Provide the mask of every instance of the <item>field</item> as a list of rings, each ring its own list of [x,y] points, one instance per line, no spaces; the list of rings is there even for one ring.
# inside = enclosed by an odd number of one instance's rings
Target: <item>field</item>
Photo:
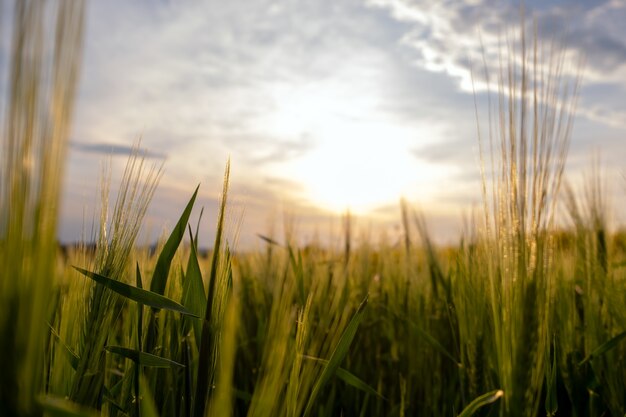
[[[228,216],[229,162],[226,167],[216,234],[210,237],[198,227],[201,208],[194,205],[198,190],[190,186],[188,202],[179,201],[181,216],[175,227],[161,238],[155,250],[137,245],[137,234],[162,172],[142,159],[139,148],[129,159],[113,208],[109,214],[108,183],[103,181],[101,215],[95,243],[60,249],[56,240],[58,207],[79,64],[83,25],[81,3],[60,2],[54,36],[43,37],[43,9],[28,1],[18,6],[10,72],[11,89],[3,122],[0,210],[0,412],[1,416],[415,416],[537,416],[625,416],[626,403],[626,237],[609,229],[605,179],[597,164],[581,189],[568,185],[563,177],[578,83],[561,76],[565,55],[530,44],[521,33],[519,50],[510,46],[499,74],[495,74],[495,109],[489,109],[490,134],[480,137],[483,207],[467,218],[458,246],[436,247],[428,231],[428,218],[401,202],[403,240],[355,244],[353,219],[346,215],[340,251],[321,245],[296,246],[296,232],[287,227],[285,236],[260,235],[264,250],[241,252],[224,238],[226,229],[238,227]],[[52,42],[53,56],[42,53],[44,42]]]

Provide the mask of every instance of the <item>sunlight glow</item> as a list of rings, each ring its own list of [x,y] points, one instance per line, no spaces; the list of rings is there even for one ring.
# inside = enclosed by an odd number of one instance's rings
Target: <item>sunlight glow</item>
[[[326,91],[302,91],[298,94],[291,94],[281,97],[281,106],[274,116],[274,128],[286,136],[300,136],[312,142],[312,148],[301,157],[288,163],[284,175],[302,184],[311,203],[334,212],[342,212],[348,209],[357,214],[364,214],[391,204],[395,204],[403,197],[427,200],[436,188],[434,184],[449,174],[447,167],[419,160],[414,150],[432,141],[436,133],[397,124],[368,115],[374,115],[375,100],[366,101],[339,94],[331,95]]]

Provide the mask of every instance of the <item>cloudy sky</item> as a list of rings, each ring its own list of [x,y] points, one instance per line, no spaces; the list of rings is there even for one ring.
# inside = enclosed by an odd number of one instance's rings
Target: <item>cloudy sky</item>
[[[154,238],[165,228],[171,228],[197,184],[201,183],[199,205],[205,206],[204,243],[210,244],[223,171],[227,158],[232,160],[233,217],[244,211],[240,234],[241,246],[255,243],[255,233],[269,233],[273,225],[278,230],[287,212],[304,240],[327,235],[340,227],[339,215],[349,207],[363,228],[394,234],[399,224],[401,196],[426,213],[434,233],[443,240],[455,237],[462,214],[480,202],[477,135],[471,67],[482,67],[483,50],[489,67],[496,70],[499,48],[519,21],[519,4],[504,0],[429,1],[415,0],[246,0],[215,1],[169,0],[121,1],[89,1],[83,70],[66,179],[61,236],[63,241],[76,241],[94,209],[102,162],[110,158],[114,184],[119,177],[129,150],[139,137],[151,160],[164,163],[165,171],[148,216],[148,235]],[[584,56],[586,61],[567,172],[573,178],[588,164],[596,151],[612,176],[621,178],[614,192],[618,200],[624,193],[622,162],[626,155],[626,5],[622,0],[526,1],[526,9],[535,19],[540,43],[565,38],[569,57]],[[481,115],[487,114],[485,85],[477,74],[477,104]],[[567,66],[564,75],[571,76],[575,68]]]

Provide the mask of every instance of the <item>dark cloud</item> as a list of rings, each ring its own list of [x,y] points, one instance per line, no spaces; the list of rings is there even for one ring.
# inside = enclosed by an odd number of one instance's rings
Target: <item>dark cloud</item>
[[[98,143],[87,143],[72,141],[69,146],[77,152],[108,155],[115,156],[129,156],[137,152],[141,156],[154,159],[165,159],[166,155],[162,153],[146,150],[141,148],[138,150],[133,146],[116,144]]]
[[[418,54],[416,62],[427,69],[445,72],[455,77],[467,78],[470,70],[468,57],[479,63],[482,59],[481,37],[488,60],[497,68],[497,56],[501,43],[506,43],[506,37],[517,37],[515,27],[520,25],[519,2],[506,2],[491,0],[474,1],[470,4],[454,1],[439,2],[398,0],[375,0],[371,3],[387,8],[400,20],[413,22],[412,29],[405,34],[405,43],[414,48]],[[626,79],[618,77],[614,72],[626,65],[626,26],[622,25],[626,17],[626,4],[608,1],[591,2],[575,1],[526,1],[525,6],[528,17],[526,21],[529,35],[534,33],[533,26],[536,22],[539,41],[548,44],[555,39],[562,38],[568,49],[587,57],[587,82],[595,82],[599,74],[612,75],[614,82],[625,85]],[[573,66],[569,71],[577,70]]]

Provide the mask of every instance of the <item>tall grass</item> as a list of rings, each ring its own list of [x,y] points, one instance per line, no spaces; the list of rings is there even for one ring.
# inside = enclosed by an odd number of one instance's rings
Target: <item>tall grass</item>
[[[556,209],[568,147],[576,101],[577,79],[570,84],[564,75],[565,61],[565,49],[552,45],[546,50],[535,41],[530,48],[527,44],[524,18],[517,49],[515,41],[509,42],[508,59],[502,64],[496,78],[498,89],[498,114],[490,114],[489,141],[491,152],[488,164],[491,168],[491,178],[483,177],[485,215],[483,239],[484,251],[491,254],[486,263],[498,380],[504,392],[504,409],[508,415],[529,415],[537,410],[550,351],[550,343],[554,330],[550,329],[551,306],[554,301],[554,250],[550,234],[554,224]]]
[[[123,280],[143,218],[160,176],[160,171],[154,166],[144,171],[144,160],[136,153],[128,160],[110,223],[107,216],[108,207],[102,206],[101,226],[94,262],[90,269],[101,275],[117,280]],[[79,358],[68,397],[76,403],[94,408],[100,408],[102,401],[102,394],[105,372],[105,352],[104,348],[108,341],[109,334],[105,331],[93,332],[93,329],[109,329],[113,324],[115,319],[120,315],[123,305],[116,294],[100,285],[92,283],[87,290],[88,295],[80,304],[86,306],[80,317],[74,317],[80,324],[79,334],[76,352]],[[104,204],[109,201],[105,197]]]
[[[56,243],[58,210],[64,162],[81,57],[84,6],[81,1],[48,4],[29,0],[15,3],[6,113],[2,125],[0,193],[0,355],[5,361],[0,389],[0,408],[10,415],[30,415],[34,413],[36,396],[44,389],[43,370],[48,318],[54,305],[50,295],[54,287],[54,272],[56,268]],[[51,28],[47,19],[50,6],[55,20]]]

